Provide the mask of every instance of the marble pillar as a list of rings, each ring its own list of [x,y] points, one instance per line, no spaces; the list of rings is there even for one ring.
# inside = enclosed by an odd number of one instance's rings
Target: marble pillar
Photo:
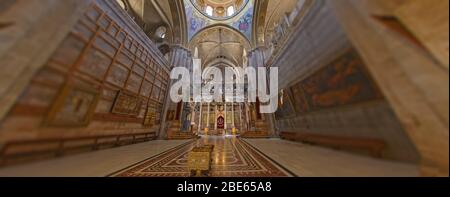
[[[202,124],[203,116],[203,103],[200,103],[200,108],[198,126],[198,134],[200,134],[203,126]]]
[[[170,56],[169,60],[169,64],[171,68],[176,67],[184,67],[189,69],[189,68],[192,64],[192,57],[191,52],[187,49],[178,45],[173,45],[169,54]],[[169,91],[174,81],[170,81],[167,92],[162,113],[161,121],[161,125],[159,137],[160,139],[164,139],[167,138],[167,132],[169,128],[169,124],[167,120],[167,115],[169,110],[171,106],[176,108],[169,95],[170,91]],[[181,125],[185,124],[183,123],[183,121]],[[175,110],[177,109],[172,109]]]

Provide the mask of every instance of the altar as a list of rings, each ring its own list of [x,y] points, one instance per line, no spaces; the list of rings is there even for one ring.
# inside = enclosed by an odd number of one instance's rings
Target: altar
[[[214,149],[214,145],[204,145],[206,146],[196,147],[188,154],[188,169],[191,174],[191,176],[195,176],[199,177],[204,176],[208,176],[211,170],[212,160],[212,154]]]

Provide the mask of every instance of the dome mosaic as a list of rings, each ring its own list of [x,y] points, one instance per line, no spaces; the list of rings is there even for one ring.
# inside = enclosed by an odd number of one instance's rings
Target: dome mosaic
[[[234,17],[240,13],[246,6],[248,4],[249,0],[190,0],[192,4],[196,7],[197,10],[207,17],[216,20],[226,20]]]

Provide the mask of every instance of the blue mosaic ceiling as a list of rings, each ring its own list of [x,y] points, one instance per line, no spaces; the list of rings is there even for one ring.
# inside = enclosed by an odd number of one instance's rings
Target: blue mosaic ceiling
[[[200,31],[211,26],[220,24],[222,25],[226,25],[233,28],[240,32],[249,40],[251,40],[252,36],[253,17],[254,5],[254,0],[248,0],[248,3],[238,12],[230,18],[224,20],[220,20],[209,17],[200,11],[194,6],[190,0],[184,0],[187,21],[188,27],[188,35],[189,41]]]

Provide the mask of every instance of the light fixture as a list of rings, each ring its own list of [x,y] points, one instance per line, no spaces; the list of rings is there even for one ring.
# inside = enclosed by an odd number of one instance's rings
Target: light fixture
[[[156,37],[163,39],[167,38],[166,37],[167,28],[165,26],[161,26],[157,28],[155,34]]]

